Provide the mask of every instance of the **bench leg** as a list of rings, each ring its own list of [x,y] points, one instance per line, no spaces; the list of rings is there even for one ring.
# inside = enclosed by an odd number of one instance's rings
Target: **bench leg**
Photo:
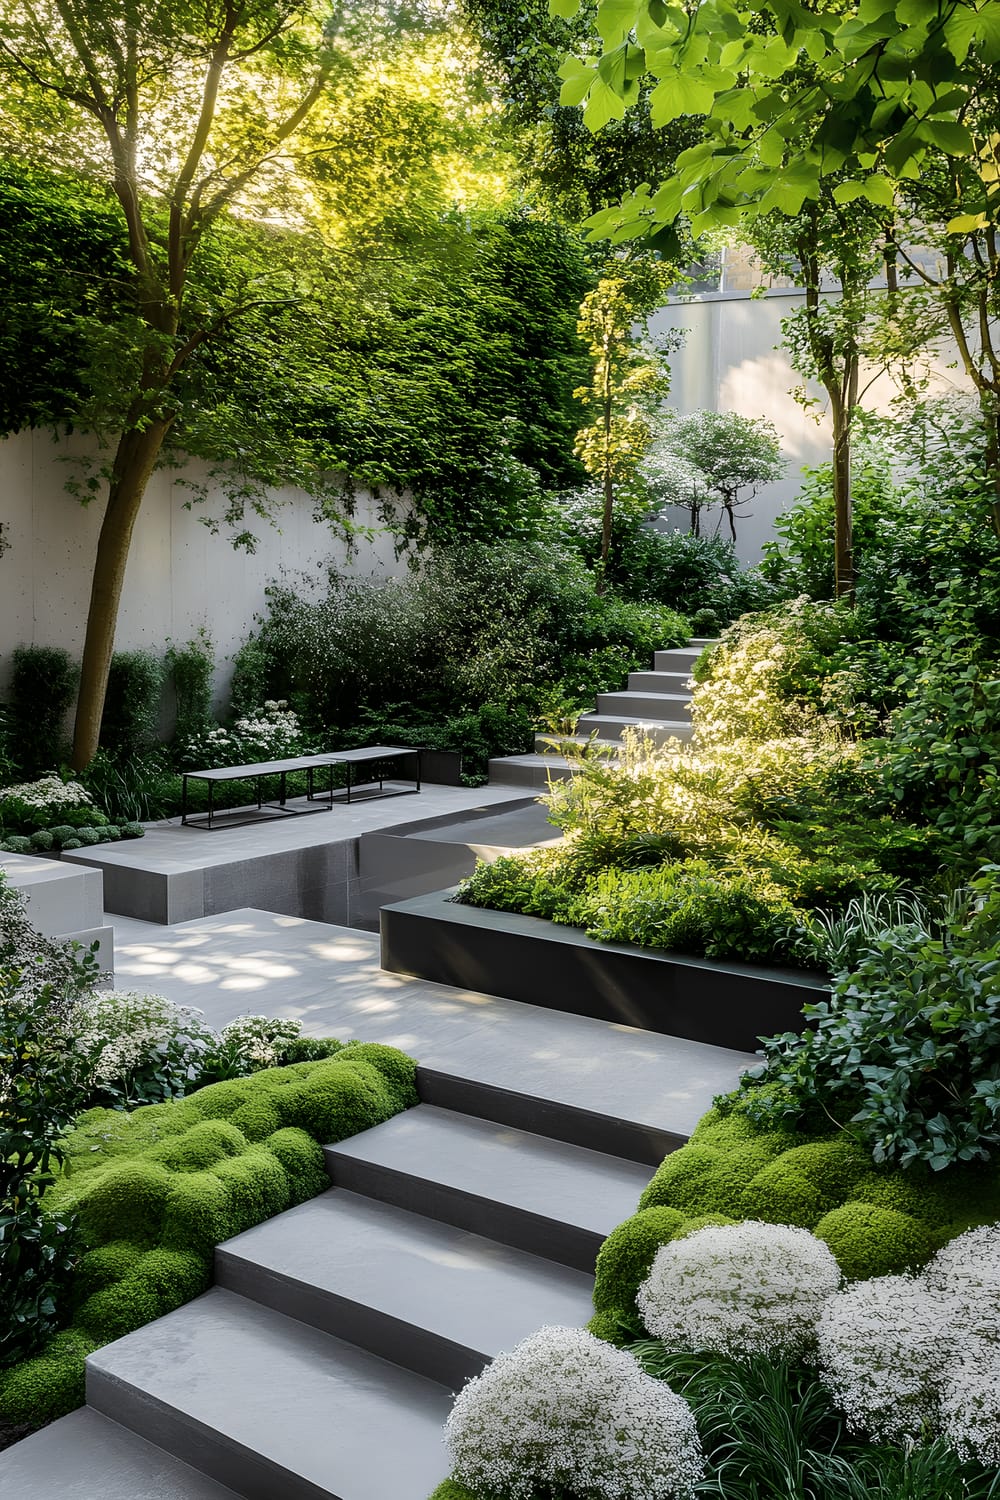
[[[214,808],[214,781],[209,781],[208,814],[207,827],[211,830],[213,826]]]

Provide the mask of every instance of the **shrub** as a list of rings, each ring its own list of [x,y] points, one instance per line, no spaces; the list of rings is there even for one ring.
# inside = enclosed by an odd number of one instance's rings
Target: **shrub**
[[[973,884],[974,910],[952,918],[941,938],[931,939],[919,928],[906,927],[885,931],[854,973],[838,977],[829,1000],[803,1007],[814,1028],[799,1036],[790,1034],[765,1040],[765,1063],[746,1078],[751,1110],[753,1085],[763,1081],[779,1085],[781,1114],[814,1122],[833,1117],[871,1150],[875,1162],[925,1162],[937,1170],[958,1162],[989,1159],[1000,1139],[1000,898],[989,870]],[[773,1101],[764,1097],[757,1112],[761,1119],[774,1118]]]
[[[663,1500],[687,1494],[702,1475],[702,1457],[693,1415],[685,1402],[662,1383],[647,1376],[630,1356],[597,1340],[583,1330],[548,1327],[496,1358],[483,1374],[468,1383],[458,1397],[446,1427],[446,1439],[459,1482],[507,1500],[530,1500],[540,1487],[564,1488],[582,1500]]]
[[[164,679],[163,663],[147,651],[116,651],[111,658],[106,695],[100,731],[100,743],[115,759],[130,759],[139,753],[155,739]]]
[[[937,1424],[937,1390],[947,1363],[950,1339],[941,1304],[931,1296],[921,1280],[900,1276],[890,1276],[855,1283],[828,1300],[819,1319],[817,1333],[821,1374],[852,1429],[884,1442],[920,1442]]]
[[[910,1215],[866,1202],[850,1201],[824,1214],[815,1225],[815,1235],[829,1246],[846,1275],[853,1279],[868,1279],[911,1270],[924,1264],[932,1252],[933,1242],[928,1230]]]
[[[210,1085],[183,1101],[141,1107],[129,1113],[95,1107],[80,1117],[65,1139],[63,1174],[45,1194],[45,1222],[78,1218],[81,1256],[73,1282],[74,1324],[38,1354],[0,1377],[0,1419],[20,1421],[59,1416],[82,1400],[83,1356],[99,1343],[122,1335],[198,1294],[209,1283],[214,1245],[292,1204],[301,1202],[328,1188],[322,1145],[387,1118],[416,1099],[415,1062],[390,1047],[356,1044],[331,1058]],[[302,1115],[309,1101],[325,1134],[315,1137],[285,1125],[260,1142],[251,1142],[226,1117],[265,1100],[277,1101],[279,1113]],[[339,1090],[344,1098],[338,1109],[332,1099]],[[332,1121],[339,1133],[325,1133]]]
[[[841,1284],[841,1272],[830,1250],[807,1231],[785,1225],[750,1222],[706,1227],[661,1246],[635,1300],[644,1325],[669,1347],[741,1357],[758,1354],[787,1359],[806,1357],[813,1353],[816,1323],[825,1301]]]
[[[176,711],[174,729],[174,740],[182,743],[201,733],[210,725],[212,717],[212,691],[215,667],[213,645],[207,633],[202,629],[195,638],[183,646],[169,645],[165,660],[168,676],[174,691]],[[263,701],[263,692],[255,701]]]
[[[60,648],[27,646],[16,649],[13,654],[13,670],[7,706],[7,734],[14,758],[24,775],[32,777],[54,768],[60,763],[64,737],[64,725],[77,685],[78,669],[71,661],[68,653]]]
[[[47,852],[53,850],[55,843],[54,832],[46,827],[35,831],[31,836],[30,842],[33,849],[39,852]]]
[[[631,943],[714,958],[769,959],[786,943],[798,914],[780,888],[757,877],[716,871],[705,861],[691,860],[648,870],[626,871],[611,869],[596,876],[569,910],[569,919],[600,941]]]
[[[1000,1465],[1000,1349],[994,1339],[970,1338],[950,1364],[943,1378],[940,1393],[941,1430],[947,1441],[964,1461],[973,1460],[994,1468]]]
[[[73,1018],[76,1051],[80,1053],[95,1103],[110,1102],[128,1107],[138,1104],[150,1104],[182,1095],[197,1086],[216,1045],[216,1035],[200,1020],[200,1012],[177,1005],[162,996],[116,990],[97,991],[79,1006]]]

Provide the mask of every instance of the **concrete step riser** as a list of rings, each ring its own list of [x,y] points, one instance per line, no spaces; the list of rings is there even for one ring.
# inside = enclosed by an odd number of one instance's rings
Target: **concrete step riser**
[[[245,1500],[335,1500],[352,1500],[348,1495],[334,1495],[285,1468],[269,1462],[264,1456],[162,1402],[141,1389],[87,1365],[87,1405],[173,1455],[202,1474],[236,1491]],[[261,1381],[267,1381],[267,1371],[261,1370]]]
[[[640,694],[629,692],[599,694],[597,698],[597,712],[601,715],[607,714],[611,715],[620,714],[636,718],[646,718],[668,722],[689,720],[691,716],[691,701],[689,697],[660,694]]]
[[[335,1185],[423,1215],[590,1274],[604,1237],[580,1226],[570,1225],[514,1206],[390,1168],[384,1164],[341,1155],[336,1146],[325,1148],[327,1169]]]
[[[642,1126],[631,1121],[594,1113],[547,1099],[514,1092],[420,1066],[417,1075],[418,1091],[423,1102],[513,1127],[517,1129],[655,1167],[659,1165],[665,1155],[685,1143],[686,1137]]]
[[[683,672],[689,675],[694,664],[702,653],[700,648],[690,650],[683,648],[655,652],[653,665],[655,671],[660,672],[679,673]]]
[[[651,738],[655,744],[663,744],[672,737],[685,741],[691,738],[693,731],[691,723],[680,722],[667,724],[651,722],[638,725],[620,717],[608,715],[592,715],[580,724],[587,732],[595,730],[599,738],[606,740],[619,740],[625,729],[632,729]]]
[[[215,1283],[293,1319],[352,1344],[415,1373],[454,1389],[481,1372],[492,1356],[460,1344],[374,1308],[258,1266],[220,1247],[215,1256]]]
[[[686,672],[668,672],[644,671],[629,674],[628,691],[672,695],[691,699],[690,674]]]
[[[554,764],[550,766],[524,765],[501,758],[489,761],[488,778],[490,783],[496,785],[512,785],[543,789],[547,786],[550,780],[567,780],[575,774],[572,766],[558,764],[558,756],[553,756]]]

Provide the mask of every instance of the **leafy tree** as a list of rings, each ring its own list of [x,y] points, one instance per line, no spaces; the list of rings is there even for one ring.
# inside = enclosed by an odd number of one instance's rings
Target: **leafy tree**
[[[575,393],[594,418],[577,433],[576,451],[585,469],[599,485],[602,503],[602,542],[596,569],[598,593],[603,593],[616,497],[634,484],[641,459],[653,436],[647,413],[650,403],[669,390],[669,373],[663,359],[638,343],[633,331],[637,321],[653,309],[667,273],[664,267],[640,263],[622,267],[619,274],[605,274],[581,304],[578,331],[586,343],[593,362],[591,380]]]
[[[703,139],[678,157],[674,174],[655,188],[642,184],[618,206],[593,217],[590,228],[621,242],[673,223],[681,213],[689,215],[695,236],[714,226],[744,224],[774,212],[796,217],[808,203],[820,203],[824,180],[837,177],[832,196],[839,204],[871,203],[895,219],[901,204],[932,218],[945,261],[943,274],[929,273],[912,256],[912,274],[933,294],[980,398],[990,435],[987,458],[996,494],[992,523],[1000,536],[1000,364],[991,334],[980,340],[981,329],[996,313],[996,232],[1000,216],[1000,108],[996,70],[1000,57],[1000,5],[991,0],[859,0],[812,8],[786,0],[698,0],[689,7],[606,0],[598,9],[599,56],[569,56],[562,65],[564,103],[586,102],[584,118],[595,128],[635,106],[638,77],[647,72],[658,80],[649,100],[654,127],[691,115],[703,116]],[[897,259],[906,263],[906,213],[891,237]],[[978,272],[967,276],[970,257]]]
[[[734,412],[702,410],[675,419],[671,424],[662,447],[678,461],[676,492],[692,512],[692,531],[698,535],[698,512],[708,497],[718,502],[727,518],[732,542],[736,539],[735,512],[753,497],[760,485],[778,479],[783,469],[777,431],[767,419],[746,417]]]

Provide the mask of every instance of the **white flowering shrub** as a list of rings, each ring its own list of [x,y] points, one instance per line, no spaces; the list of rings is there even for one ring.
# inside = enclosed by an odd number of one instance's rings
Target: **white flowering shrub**
[[[923,1278],[894,1275],[855,1283],[826,1302],[817,1327],[820,1374],[852,1428],[878,1441],[916,1442],[935,1433],[939,1419],[939,1391],[950,1362],[954,1330],[949,1326],[947,1302],[934,1294]]]
[[[965,1340],[945,1371],[940,1392],[941,1433],[963,1460],[975,1460],[987,1466],[1000,1466],[1000,1345],[994,1340],[972,1337]]]
[[[261,1015],[244,1015],[225,1026],[220,1033],[214,1061],[216,1072],[229,1076],[239,1076],[280,1064],[290,1044],[301,1036],[302,1023],[295,1019],[272,1018]]]
[[[82,1057],[87,1081],[97,1099],[127,1106],[152,1103],[184,1095],[197,1085],[217,1044],[216,1034],[202,1022],[199,1010],[177,1005],[162,996],[103,989],[80,1002],[71,1020],[75,1049]]]
[[[34,781],[7,786],[0,789],[0,801],[15,799],[35,810],[55,812],[63,809],[76,808],[92,805],[92,797],[82,785],[72,780],[64,782],[57,775],[46,775]]]
[[[469,1382],[458,1397],[444,1432],[457,1479],[473,1490],[501,1500],[532,1500],[539,1488],[570,1492],[576,1500],[665,1500],[688,1495],[703,1473],[703,1460],[693,1414],[688,1404],[663,1382],[648,1376],[628,1353],[603,1343],[581,1328],[545,1327],[493,1361],[483,1374]]]
[[[1000,1224],[987,1224],[967,1231],[944,1245],[924,1268],[922,1279],[931,1292],[946,1303],[949,1326],[959,1335],[977,1336],[1000,1341]]]
[[[829,1248],[807,1230],[786,1225],[747,1221],[732,1225],[710,1225],[660,1247],[635,1301],[646,1328],[670,1349],[712,1352],[740,1359],[757,1353],[784,1359],[807,1357],[814,1351],[816,1324],[825,1303],[840,1287],[841,1272]]]
[[[218,725],[189,737],[178,748],[178,763],[184,767],[210,768],[286,758],[309,752],[298,717],[285,700],[267,700],[261,708],[244,714],[236,719],[231,729]]]

